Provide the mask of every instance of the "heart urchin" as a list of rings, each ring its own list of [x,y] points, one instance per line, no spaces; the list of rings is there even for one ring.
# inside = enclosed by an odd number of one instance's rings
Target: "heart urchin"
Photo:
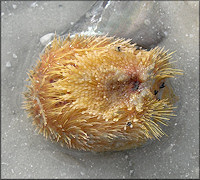
[[[164,89],[166,79],[172,78],[177,74],[181,74],[179,70],[173,69],[169,60],[171,54],[167,55],[162,49],[156,48],[149,51],[135,48],[135,44],[129,44],[130,40],[116,39],[112,37],[100,36],[90,37],[77,35],[73,38],[68,37],[64,40],[57,38],[47,47],[36,67],[28,73],[31,84],[25,94],[26,99],[25,103],[25,107],[29,114],[33,118],[33,122],[44,136],[66,145],[70,148],[95,151],[123,150],[138,146],[144,143],[147,139],[160,138],[164,133],[159,124],[165,124],[173,114],[173,105],[166,92],[159,95],[160,90]]]

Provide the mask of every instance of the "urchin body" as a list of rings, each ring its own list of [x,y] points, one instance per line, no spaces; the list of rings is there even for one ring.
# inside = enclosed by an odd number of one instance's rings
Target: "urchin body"
[[[66,145],[70,148],[101,152],[99,151],[122,150],[136,147],[144,143],[148,139],[161,137],[164,133],[161,129],[159,123],[166,124],[165,121],[169,119],[173,114],[173,105],[168,98],[158,98],[159,89],[168,78],[181,73],[177,70],[172,68],[169,62],[170,55],[166,55],[166,52],[157,48],[147,51],[136,48],[134,44],[129,43],[130,40],[116,39],[104,36],[94,37],[89,37],[76,35],[73,39],[68,36],[64,41],[56,38],[46,50],[35,68],[29,72],[29,80],[32,82],[25,94],[26,99],[25,106],[35,125],[44,136]]]

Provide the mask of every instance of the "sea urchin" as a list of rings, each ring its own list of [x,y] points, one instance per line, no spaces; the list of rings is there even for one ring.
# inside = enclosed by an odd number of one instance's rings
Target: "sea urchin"
[[[136,44],[131,44],[130,40],[116,39],[112,37],[102,36],[84,36],[76,35],[72,38],[68,35],[67,39],[63,39],[55,37],[51,44],[48,46],[35,67],[28,73],[29,77],[30,85],[25,93],[25,108],[33,119],[33,122],[44,136],[66,145],[70,148],[100,152],[100,151],[121,150],[136,147],[144,143],[148,139],[156,138],[159,139],[164,133],[159,124],[165,124],[173,114],[173,104],[164,92],[160,94],[161,90],[167,87],[165,84],[168,78],[173,78],[176,74],[181,74],[181,70],[173,69],[169,60],[171,55],[165,51],[157,47],[149,51],[136,48]]]

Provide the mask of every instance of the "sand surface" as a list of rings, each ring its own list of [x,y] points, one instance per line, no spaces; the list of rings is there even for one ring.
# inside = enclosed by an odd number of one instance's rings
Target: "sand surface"
[[[2,27],[1,40],[1,127],[1,177],[6,178],[114,178],[199,178],[199,67],[199,2],[185,2],[181,1],[175,2],[160,2],[160,8],[165,11],[163,24],[166,28],[165,37],[158,45],[177,52],[173,55],[173,60],[177,60],[176,67],[184,70],[184,75],[174,80],[175,92],[180,99],[177,105],[177,116],[171,120],[169,127],[165,127],[164,129],[168,136],[161,139],[161,141],[154,141],[144,147],[127,151],[96,154],[62,148],[59,144],[55,144],[34,132],[34,128],[31,124],[31,119],[28,119],[25,112],[21,108],[23,98],[22,93],[25,89],[25,80],[27,77],[26,71],[31,68],[44,46],[42,45],[51,35],[44,37],[47,33],[58,33],[70,27],[83,15],[89,10],[95,1],[76,1],[72,2],[68,1],[53,2],[45,1],[39,2],[29,1],[27,2],[1,1],[1,23]],[[151,19],[146,19],[146,25],[151,25]]]

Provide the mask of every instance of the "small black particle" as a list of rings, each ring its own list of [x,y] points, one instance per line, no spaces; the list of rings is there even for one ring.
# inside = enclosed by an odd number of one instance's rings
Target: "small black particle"
[[[160,87],[160,88],[164,88],[165,87],[165,83],[163,82]]]
[[[154,95],[155,95],[159,92],[157,90],[154,90]]]
[[[156,99],[159,101],[160,101],[160,98]]]
[[[121,51],[121,47],[117,47],[117,50],[120,52]]]
[[[128,121],[127,126],[131,126],[131,124],[133,123],[129,122]]]
[[[135,81],[137,82],[133,82],[133,85],[132,90],[134,91],[138,90],[140,82],[139,84],[139,81]]]

